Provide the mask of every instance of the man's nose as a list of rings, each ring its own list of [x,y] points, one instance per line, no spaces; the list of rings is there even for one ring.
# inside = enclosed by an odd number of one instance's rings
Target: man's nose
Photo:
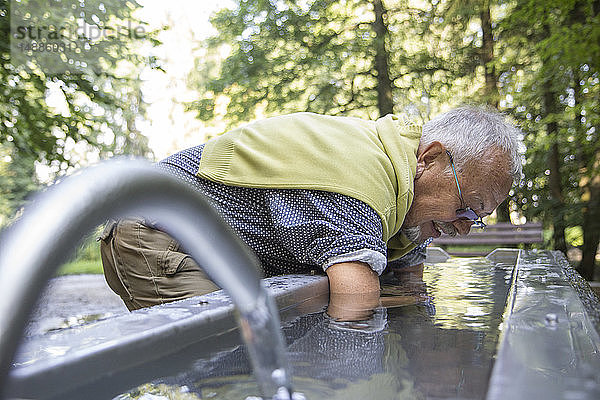
[[[452,222],[452,223],[457,231],[460,235],[467,235],[470,231],[473,221],[468,220],[464,219],[459,219]]]

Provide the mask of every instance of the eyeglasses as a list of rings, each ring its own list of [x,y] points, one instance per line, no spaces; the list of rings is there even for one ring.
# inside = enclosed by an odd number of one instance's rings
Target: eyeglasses
[[[465,219],[469,220],[473,222],[473,227],[478,228],[485,228],[486,224],[483,222],[482,217],[478,216],[471,208],[467,206],[463,198],[452,156],[450,152],[447,149],[446,152],[449,157],[452,169],[456,182],[458,190],[462,208],[456,209],[456,215],[457,219]]]

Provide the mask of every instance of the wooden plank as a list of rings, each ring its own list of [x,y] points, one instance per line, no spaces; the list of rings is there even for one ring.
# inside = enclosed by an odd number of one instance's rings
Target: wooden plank
[[[434,240],[439,242],[448,241],[474,241],[499,240],[505,240],[511,242],[517,242],[520,240],[537,240],[542,241],[543,237],[541,234],[529,234],[521,235],[517,234],[509,235],[498,235],[493,234],[489,235],[477,235],[459,236],[461,235],[454,236],[444,235]]]
[[[528,237],[512,238],[479,238],[457,237],[447,237],[435,239],[432,243],[435,245],[484,245],[488,244],[492,245],[507,244],[518,244],[522,243],[525,244],[540,243],[544,241],[537,237]]]
[[[473,230],[468,236],[461,236],[459,235],[454,237],[443,234],[441,237],[434,240],[432,245],[443,246],[475,246],[479,245],[486,246],[512,246],[520,244],[526,244],[543,243],[543,236],[542,223],[528,223],[521,225],[515,225],[508,223],[501,223],[490,225],[484,230]],[[483,255],[487,254],[485,251],[473,251],[458,252],[457,250],[449,254],[466,256],[473,255]]]
[[[542,231],[525,231],[521,232],[515,231],[486,231],[476,230],[470,232],[465,238],[474,237],[515,237],[524,236],[533,237],[537,236],[542,237]],[[451,237],[451,236],[443,234],[442,237]]]
[[[509,228],[511,229],[516,228],[536,228],[541,229],[543,228],[543,224],[539,222],[530,222],[523,224],[515,224],[503,222],[487,225],[490,228],[496,228],[500,229]]]

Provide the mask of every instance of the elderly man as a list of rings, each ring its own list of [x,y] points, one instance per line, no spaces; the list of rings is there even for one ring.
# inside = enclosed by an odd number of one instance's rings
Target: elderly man
[[[386,268],[388,261],[400,258],[428,239],[442,234],[467,234],[473,224],[482,225],[481,218],[490,214],[506,197],[513,182],[520,177],[521,165],[518,149],[518,130],[506,122],[499,113],[479,108],[466,107],[451,111],[426,123],[422,129],[405,118],[388,115],[376,121],[302,113],[280,116],[256,122],[226,133],[202,145],[182,151],[161,161],[158,166],[176,175],[207,196],[216,209],[260,259],[266,276],[324,270],[328,277],[334,307],[348,299],[367,298],[369,304],[378,300],[379,276]],[[179,245],[149,219],[109,223],[102,236],[101,250],[106,279],[109,285],[123,300],[130,310],[202,294],[218,289]]]

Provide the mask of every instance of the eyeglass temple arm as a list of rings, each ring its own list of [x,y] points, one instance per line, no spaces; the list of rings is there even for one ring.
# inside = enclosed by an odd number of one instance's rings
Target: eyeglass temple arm
[[[464,205],[464,203],[460,186],[459,184],[457,175],[454,164],[453,157],[449,151],[447,150],[445,150],[450,159],[450,162],[455,179],[457,183],[457,187],[459,192],[459,194],[461,201]]]

